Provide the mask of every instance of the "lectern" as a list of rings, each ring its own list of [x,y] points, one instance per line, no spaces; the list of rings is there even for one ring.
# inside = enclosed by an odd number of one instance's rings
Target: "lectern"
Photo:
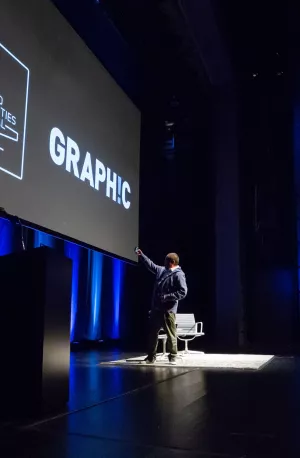
[[[72,261],[48,247],[43,247],[0,257],[0,316],[1,382],[0,399],[2,413],[29,414],[42,411],[57,410],[63,409],[68,401],[69,387],[70,343],[69,335],[70,331],[71,288],[72,276]]]

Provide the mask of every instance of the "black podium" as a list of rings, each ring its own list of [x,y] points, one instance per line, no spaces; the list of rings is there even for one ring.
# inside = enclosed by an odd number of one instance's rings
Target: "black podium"
[[[0,314],[1,383],[0,400],[3,413],[23,415],[44,411],[59,410],[65,407],[68,401],[69,389],[70,341],[70,320],[72,269],[72,261],[46,246],[32,250],[0,257]]]

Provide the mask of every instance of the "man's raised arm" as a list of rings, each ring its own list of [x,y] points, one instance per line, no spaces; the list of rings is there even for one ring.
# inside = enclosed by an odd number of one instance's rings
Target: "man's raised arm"
[[[144,264],[148,270],[154,274],[157,274],[162,268],[162,267],[155,264],[139,249],[136,252],[136,253]]]

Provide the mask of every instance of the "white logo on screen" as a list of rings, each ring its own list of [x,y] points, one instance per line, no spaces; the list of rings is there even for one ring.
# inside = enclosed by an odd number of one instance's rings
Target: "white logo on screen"
[[[99,192],[101,183],[105,188],[106,196],[122,206],[127,210],[130,208],[131,203],[129,197],[131,190],[129,183],[106,166],[98,159],[93,160],[90,153],[86,152],[83,161],[77,143],[69,137],[65,137],[61,130],[55,127],[50,131],[49,147],[50,155],[54,163],[59,166],[65,165],[65,169],[83,182],[88,181],[91,187]]]
[[[0,72],[1,76],[0,99],[0,170],[20,180],[23,180],[24,159],[26,136],[26,128],[30,71],[18,58],[0,42]]]
[[[18,142],[19,138],[19,134],[15,129],[16,123],[17,125],[16,117],[7,110],[4,105],[4,98],[0,93],[0,137],[3,137],[8,139],[14,142]],[[0,150],[4,152],[4,148],[0,146]]]

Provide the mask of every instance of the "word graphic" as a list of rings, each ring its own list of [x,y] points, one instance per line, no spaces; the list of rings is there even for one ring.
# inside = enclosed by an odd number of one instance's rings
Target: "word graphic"
[[[92,155],[88,152],[85,153],[84,160],[82,160],[80,151],[76,142],[69,137],[65,137],[61,130],[55,127],[50,131],[49,148],[50,155],[55,165],[62,166],[65,162],[65,169],[83,182],[88,181],[91,187],[99,191],[101,182],[105,186],[106,196],[122,206],[127,210],[130,208],[131,203],[127,196],[131,194],[131,189],[129,183],[125,181],[108,167],[106,167],[99,159],[92,160]]]
[[[28,103],[29,81],[30,71],[13,53],[0,43],[0,171],[20,180],[23,179],[24,160],[26,139],[27,107]]]
[[[4,151],[4,147],[1,146],[1,137],[3,137],[8,139],[14,142],[18,142],[19,138],[19,134],[16,130],[12,128],[12,126],[16,126],[16,116],[13,116],[9,111],[4,108],[4,99],[2,95],[0,93],[0,151]]]

